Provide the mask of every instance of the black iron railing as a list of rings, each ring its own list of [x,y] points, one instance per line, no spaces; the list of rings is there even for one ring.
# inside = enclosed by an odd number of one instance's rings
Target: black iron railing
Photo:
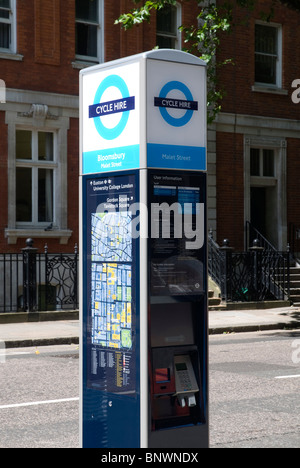
[[[33,241],[29,239],[26,242],[26,247],[18,254],[9,254],[11,253],[0,254],[0,313],[23,311],[31,312],[61,310],[77,310],[79,305],[78,292],[78,255],[77,246],[75,246],[74,253],[66,254],[49,253],[46,245],[43,254],[33,247]]]
[[[246,228],[245,232],[246,238],[245,242],[247,251],[252,246],[254,241],[259,242],[259,246],[265,250],[277,251],[277,250],[273,244],[265,237],[248,221],[246,223]]]
[[[293,223],[289,223],[288,236],[289,243],[291,252],[291,254],[294,260],[298,260],[300,257],[300,226]]]
[[[209,252],[208,259],[209,273],[212,278],[220,287],[222,300],[228,302],[258,302],[268,300],[288,300],[290,293],[290,252],[279,252],[275,250],[261,247],[258,238],[254,240],[253,246],[244,252],[236,252],[229,245],[229,241],[225,240],[221,248],[215,241],[210,233],[209,240]]]
[[[21,310],[23,302],[23,254],[13,254],[7,253],[5,254],[0,254],[0,313]]]

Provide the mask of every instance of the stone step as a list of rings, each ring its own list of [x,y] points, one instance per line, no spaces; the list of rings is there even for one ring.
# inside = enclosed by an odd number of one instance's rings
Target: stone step
[[[221,299],[219,298],[209,298],[209,306],[217,306],[221,304]]]
[[[209,311],[225,311],[227,310],[227,306],[228,305],[220,303],[222,304],[214,306],[209,306]]]
[[[297,295],[290,295],[289,299],[291,300],[294,305],[295,305],[295,304],[300,302],[300,293]]]
[[[209,295],[208,293],[209,299],[209,308],[210,310],[221,309],[225,308],[221,303],[221,298],[215,296],[215,292],[213,290],[209,290]]]
[[[295,282],[291,281],[290,284],[290,289],[292,289],[299,290],[300,292],[300,284],[299,282]]]

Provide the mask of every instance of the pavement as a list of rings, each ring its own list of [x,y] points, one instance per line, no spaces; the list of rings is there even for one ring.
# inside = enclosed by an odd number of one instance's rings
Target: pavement
[[[255,310],[217,310],[209,311],[209,330],[210,334],[216,334],[246,332],[272,330],[295,329],[300,328],[300,308],[290,307],[285,307],[281,308]],[[80,324],[79,320],[69,319],[71,320],[63,320],[14,323],[0,323],[0,348],[16,348],[42,346],[65,344],[79,344]]]
[[[249,332],[271,330],[297,329],[300,328],[300,308],[290,307],[285,307],[281,308],[261,309],[248,310],[209,311],[209,328],[210,334],[218,334],[230,332]]]

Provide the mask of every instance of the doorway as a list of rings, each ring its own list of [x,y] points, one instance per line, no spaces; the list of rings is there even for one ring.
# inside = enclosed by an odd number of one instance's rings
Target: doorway
[[[286,250],[287,242],[287,171],[286,167],[287,151],[287,142],[284,138],[253,135],[249,136],[245,136],[244,157],[244,187],[245,205],[244,218],[245,222],[250,221],[255,228],[278,250]]]
[[[276,187],[251,187],[251,223],[274,247],[278,248],[278,200]]]
[[[266,231],[266,189],[264,188],[251,187],[251,223],[265,238],[267,234]]]

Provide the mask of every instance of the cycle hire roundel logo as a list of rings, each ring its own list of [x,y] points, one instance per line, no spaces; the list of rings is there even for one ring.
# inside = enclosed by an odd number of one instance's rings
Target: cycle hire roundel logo
[[[195,111],[198,111],[198,102],[194,100],[193,96],[189,88],[183,83],[179,81],[170,81],[162,88],[159,97],[154,97],[154,105],[159,108],[161,115],[168,124],[174,127],[182,127],[187,125],[192,118]],[[173,98],[168,95],[174,94],[174,90],[176,94],[181,93],[186,99]],[[169,112],[172,111],[185,111],[184,114],[177,112],[182,115],[177,116]]]
[[[128,87],[125,81],[119,75],[110,75],[103,80],[98,88],[95,96],[93,105],[89,105],[89,118],[94,119],[94,123],[97,131],[102,138],[109,141],[117,139],[124,131],[127,125],[131,111],[135,109],[135,97],[130,95]],[[108,125],[108,121],[107,117],[115,114],[121,114],[121,118],[112,126]],[[111,96],[116,93],[116,88],[122,98],[106,100],[101,102],[104,95]]]

